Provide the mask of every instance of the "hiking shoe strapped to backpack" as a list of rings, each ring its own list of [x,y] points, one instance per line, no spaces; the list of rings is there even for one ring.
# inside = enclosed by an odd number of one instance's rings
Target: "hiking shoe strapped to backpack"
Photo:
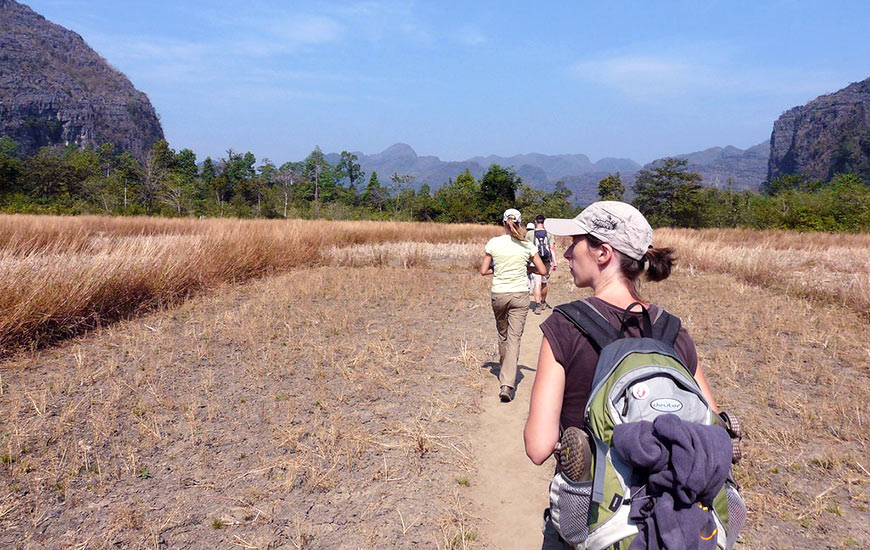
[[[570,426],[563,431],[557,452],[557,456],[559,467],[569,480],[575,483],[591,479],[592,455],[588,435],[578,427]]]

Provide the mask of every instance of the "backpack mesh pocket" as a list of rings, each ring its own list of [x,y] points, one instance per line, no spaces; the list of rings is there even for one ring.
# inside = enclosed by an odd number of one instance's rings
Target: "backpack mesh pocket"
[[[561,472],[556,475],[551,483],[550,502],[551,518],[561,537],[571,545],[576,545],[586,540],[588,533],[588,522],[591,503],[592,487],[592,481],[576,483],[569,481]]]
[[[729,518],[727,529],[727,549],[733,548],[738,536],[745,524],[747,515],[747,510],[744,502],[737,490],[730,482],[726,482],[725,487]]]

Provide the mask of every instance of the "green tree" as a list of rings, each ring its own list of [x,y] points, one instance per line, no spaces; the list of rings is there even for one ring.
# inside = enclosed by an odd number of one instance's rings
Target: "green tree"
[[[198,173],[195,153],[189,149],[182,149],[177,154],[169,148],[168,153],[174,154],[171,160],[168,155],[162,158],[168,164],[168,173],[165,178],[161,191],[161,197],[164,203],[170,207],[175,215],[184,215],[192,209],[196,199],[197,191],[195,184]]]
[[[116,151],[114,143],[110,142],[106,142],[98,147],[96,151],[101,171],[106,178],[110,177],[112,170],[116,167],[117,163]]]
[[[0,196],[6,193],[14,192],[19,190],[19,181],[22,171],[22,163],[17,154],[19,144],[5,135],[0,138]]]
[[[151,215],[157,205],[157,201],[163,193],[167,178],[175,160],[175,153],[169,147],[165,140],[158,140],[146,154],[143,164],[142,176],[139,187],[139,197],[146,214]]]
[[[397,170],[391,176],[391,191],[394,214],[397,215],[402,210],[409,207],[415,195],[411,186],[416,176],[409,174],[399,174]]]
[[[132,197],[138,193],[138,188],[141,181],[143,169],[142,165],[139,160],[134,157],[127,151],[118,156],[117,167],[115,173],[118,183],[122,212],[126,214],[130,205]]]
[[[439,204],[431,194],[429,183],[423,183],[418,191],[415,195],[412,207],[412,218],[417,221],[425,221],[429,222],[433,221],[439,216],[440,212]]]
[[[384,190],[381,186],[376,171],[373,170],[371,174],[367,185],[362,197],[362,203],[372,208],[377,208],[379,212],[383,211],[385,203],[385,195]]]
[[[562,199],[568,201],[573,193],[567,186],[564,181],[560,180],[556,182],[552,195],[557,199]]]
[[[820,181],[810,181],[804,174],[788,174],[779,177],[772,181],[765,181],[762,185],[762,192],[769,196],[774,196],[787,191],[813,192],[819,190],[824,183]]]
[[[29,158],[24,164],[23,174],[24,186],[27,193],[34,197],[47,200],[69,195],[74,185],[78,184],[78,176],[75,166],[66,159],[62,150],[58,148],[43,147],[34,155]]]
[[[356,184],[364,179],[365,172],[361,170],[361,166],[357,163],[358,159],[357,155],[350,153],[346,151],[342,151],[337,167],[338,180],[348,179],[349,184],[349,188],[352,194],[356,194]]]
[[[439,221],[463,223],[472,223],[478,221],[481,216],[478,206],[480,202],[480,186],[467,168],[457,177],[456,182],[452,181],[436,190],[435,197],[441,211]]]
[[[625,191],[625,187],[621,179],[620,173],[616,172],[615,174],[610,174],[599,181],[598,190],[598,195],[601,200],[618,201],[622,201]]]
[[[303,162],[304,168],[304,179],[300,183],[297,190],[306,201],[313,201],[315,218],[319,216],[320,203],[333,202],[339,195],[335,168],[327,161],[320,147],[316,146]]]
[[[197,163],[196,154],[190,149],[186,148],[179,151],[175,156],[173,164],[173,172],[177,174],[185,184],[192,184],[199,174]]]
[[[502,167],[497,164],[492,164],[480,180],[480,201],[482,218],[488,221],[501,220],[501,213],[508,208],[513,207],[516,199],[516,194],[519,184],[523,182],[513,169]]]
[[[687,170],[688,160],[671,157],[663,159],[660,165],[649,170],[640,170],[634,186],[635,197],[634,204],[647,218],[653,227],[668,226],[697,227],[700,222],[700,187],[701,175]]]

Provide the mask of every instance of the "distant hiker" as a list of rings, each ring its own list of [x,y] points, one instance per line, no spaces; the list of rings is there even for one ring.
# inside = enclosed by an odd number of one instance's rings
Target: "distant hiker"
[[[534,314],[540,314],[550,306],[546,302],[548,290],[548,283],[551,269],[555,270],[557,265],[554,236],[544,228],[545,216],[539,214],[535,220],[535,224],[530,223],[527,227],[526,239],[534,244],[547,270],[545,275],[534,273],[533,265],[529,264],[530,277],[535,303]]]
[[[745,510],[735,488],[723,485],[730,470],[732,448],[728,432],[718,427],[718,410],[691,337],[676,318],[640,297],[640,275],[653,282],[668,278],[674,261],[672,249],[652,247],[653,228],[636,208],[618,201],[595,202],[573,219],[548,219],[544,224],[549,232],[574,239],[564,254],[575,286],[594,290],[591,298],[558,307],[540,327],[544,333],[524,436],[526,452],[534,463],[540,465],[558,448],[558,468],[550,487],[550,507],[544,512],[544,549],[588,548],[592,550],[624,546],[615,543],[636,536],[631,548],[659,548],[658,536],[686,542],[667,548],[730,548],[745,518]],[[675,502],[659,483],[664,477],[678,487],[675,493],[689,504]],[[732,514],[713,512],[712,498],[724,492],[717,502]],[[653,479],[654,466],[675,468]],[[695,474],[681,477],[681,467]],[[612,462],[615,451],[623,461]],[[655,525],[657,518],[668,526]]]
[[[497,327],[500,364],[499,380],[500,384],[499,398],[503,402],[510,402],[514,397],[515,393],[520,343],[529,306],[528,292],[529,288],[526,266],[529,260],[535,265],[538,273],[542,274],[547,271],[533,244],[525,239],[522,230],[520,211],[508,208],[503,215],[504,235],[490,239],[485,248],[485,254],[480,269],[481,276],[493,273],[491,301]]]

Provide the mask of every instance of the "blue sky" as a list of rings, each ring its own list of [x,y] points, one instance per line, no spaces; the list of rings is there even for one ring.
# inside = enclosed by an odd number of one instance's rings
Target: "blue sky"
[[[768,139],[775,119],[786,109],[870,76],[870,1],[679,2],[409,2],[375,1],[329,2],[252,0],[119,2],[115,0],[23,0],[34,10],[77,33],[151,98],[172,147],[193,149],[200,158],[224,156],[228,147],[280,162],[301,159],[318,144],[326,153],[352,149],[374,154],[397,142],[407,142],[418,152],[453,161],[484,154],[585,153],[594,161],[607,156],[628,157],[643,163],[662,156],[727,145],[745,148]]]

